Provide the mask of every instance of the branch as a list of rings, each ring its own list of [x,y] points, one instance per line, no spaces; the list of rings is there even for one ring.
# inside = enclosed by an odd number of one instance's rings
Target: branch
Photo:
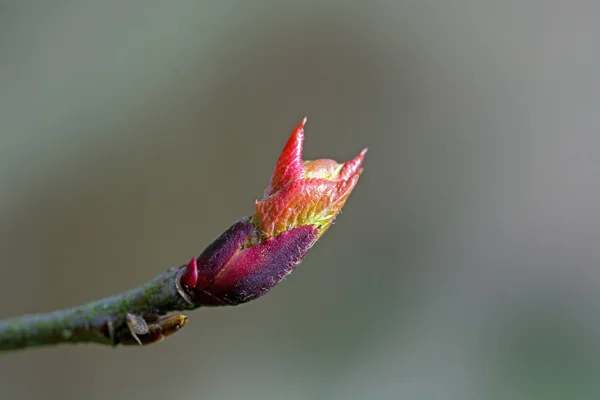
[[[176,332],[187,323],[187,318],[183,315],[166,316],[169,312],[195,309],[200,306],[192,303],[180,285],[180,276],[186,266],[172,268],[139,287],[120,294],[75,307],[43,314],[26,315],[0,321],[0,351],[12,350],[63,343],[80,343],[89,342],[115,346],[119,344],[144,344],[155,343]]]

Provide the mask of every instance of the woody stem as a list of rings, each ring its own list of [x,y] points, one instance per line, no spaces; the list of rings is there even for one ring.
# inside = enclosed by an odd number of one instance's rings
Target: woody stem
[[[71,308],[40,314],[27,315],[0,320],[0,351],[5,351],[66,343],[78,343],[89,342],[115,346],[120,343],[131,343],[134,337],[139,341],[136,334],[128,323],[128,316],[159,316],[175,311],[190,310],[198,307],[187,300],[179,285],[180,267],[173,267],[141,286],[126,292]],[[150,343],[152,338],[139,342]],[[142,333],[139,339],[144,339]]]

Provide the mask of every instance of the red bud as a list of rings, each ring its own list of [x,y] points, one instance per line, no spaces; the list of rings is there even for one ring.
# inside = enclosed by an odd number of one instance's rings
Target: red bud
[[[197,262],[195,257],[190,260],[181,276],[180,281],[183,288],[189,291],[196,287],[198,280],[198,275]]]
[[[311,161],[302,161],[305,118],[293,131],[277,162],[263,199],[255,203],[256,211],[254,216],[240,220],[211,243],[197,259],[192,259],[180,275],[180,283],[183,290],[182,294],[187,300],[199,305],[237,305],[264,295],[294,269],[317,240],[331,225],[357,183],[362,171],[362,165],[366,149],[353,159],[344,163],[326,159]]]

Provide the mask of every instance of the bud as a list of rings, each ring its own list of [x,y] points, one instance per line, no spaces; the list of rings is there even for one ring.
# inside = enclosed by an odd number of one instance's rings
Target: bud
[[[187,317],[181,314],[162,316],[152,316],[153,322],[148,324],[146,320],[140,316],[128,314],[127,320],[128,331],[122,333],[120,337],[120,343],[126,345],[145,345],[160,342],[165,338],[177,332],[187,324]]]
[[[351,161],[340,164],[332,160],[302,161],[305,118],[294,130],[277,162],[263,199],[255,203],[256,211],[254,216],[241,219],[209,245],[197,259],[192,259],[180,274],[181,286],[196,305],[236,305],[252,300],[266,293],[294,269],[317,240],[331,225],[358,181],[366,149]]]

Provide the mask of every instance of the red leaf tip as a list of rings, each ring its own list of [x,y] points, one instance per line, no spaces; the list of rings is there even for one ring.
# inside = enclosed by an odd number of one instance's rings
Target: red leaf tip
[[[304,136],[304,126],[307,120],[306,116],[298,126],[294,129],[283,150],[277,162],[272,175],[270,183],[265,193],[265,199],[285,186],[289,183],[302,178],[304,174],[305,170],[303,166],[302,155]]]
[[[360,153],[360,154],[353,159],[345,163],[340,173],[340,177],[342,180],[346,180],[350,178],[358,173],[360,173],[362,164],[365,156],[369,148],[364,148]]]

